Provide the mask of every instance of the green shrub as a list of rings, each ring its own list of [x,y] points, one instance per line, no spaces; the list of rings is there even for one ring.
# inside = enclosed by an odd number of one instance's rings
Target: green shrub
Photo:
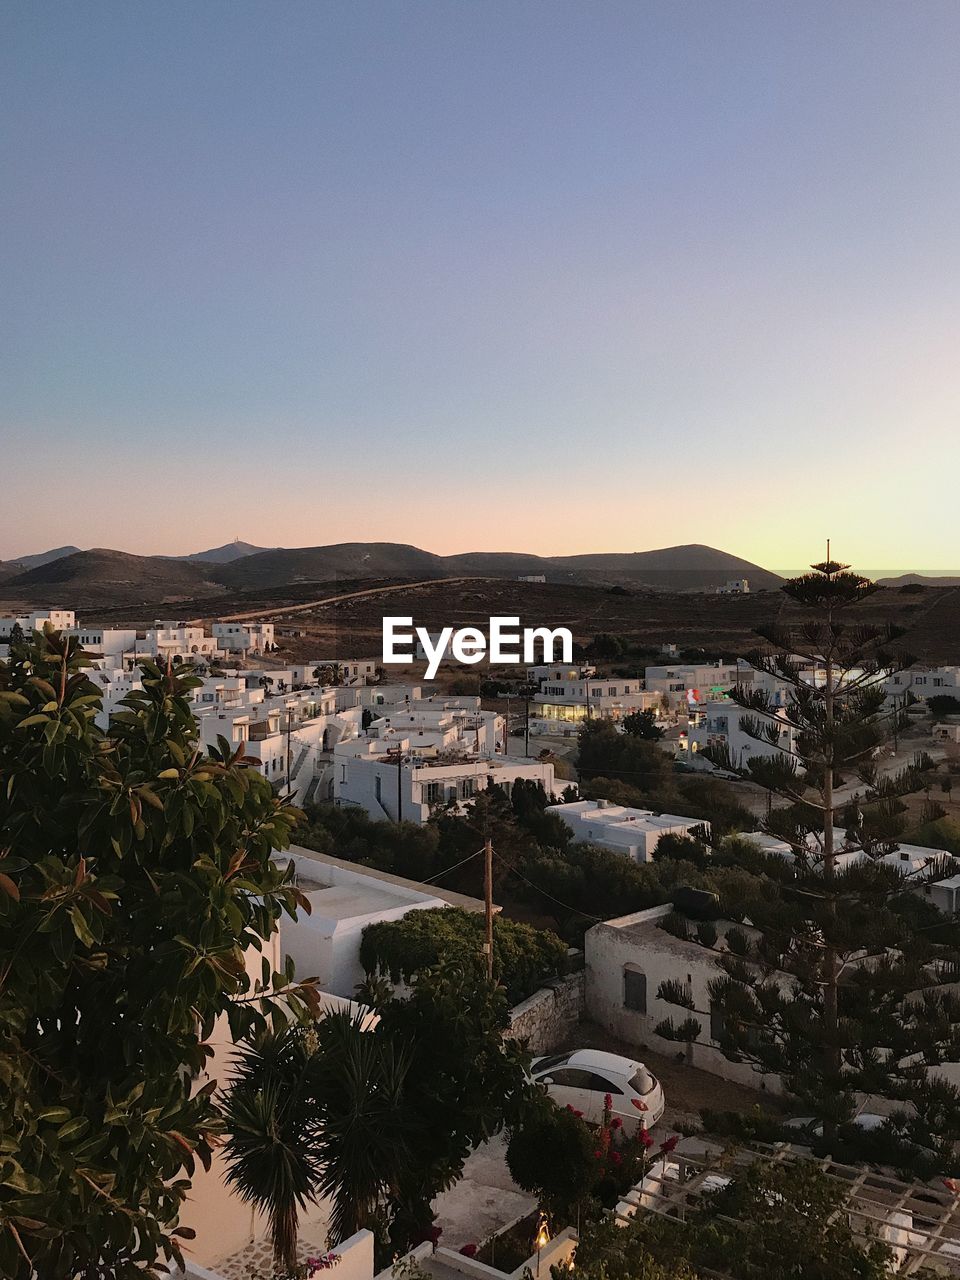
[[[411,981],[419,973],[468,954],[481,955],[484,939],[484,920],[481,914],[450,907],[412,911],[400,920],[380,922],[368,926],[363,932],[360,950],[360,962],[368,976],[381,972],[389,975],[394,982]],[[556,934],[498,916],[494,921],[494,972],[512,1004],[516,1004],[537,990],[545,980],[563,974],[567,947]]]

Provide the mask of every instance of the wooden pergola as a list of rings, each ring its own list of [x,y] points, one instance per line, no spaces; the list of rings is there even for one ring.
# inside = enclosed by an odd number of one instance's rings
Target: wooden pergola
[[[863,1166],[850,1166],[827,1157],[815,1159],[808,1149],[787,1144],[739,1146],[725,1149],[702,1138],[684,1139],[672,1153],[655,1162],[640,1187],[626,1199],[636,1205],[635,1214],[651,1212],[682,1222],[703,1203],[703,1197],[758,1160],[770,1163],[812,1161],[843,1193],[847,1204],[838,1212],[845,1213],[855,1233],[887,1243],[899,1261],[895,1274],[908,1277],[928,1269],[935,1274],[960,1277],[960,1196],[942,1182],[906,1182]],[[616,1215],[624,1222],[630,1218],[621,1212]]]

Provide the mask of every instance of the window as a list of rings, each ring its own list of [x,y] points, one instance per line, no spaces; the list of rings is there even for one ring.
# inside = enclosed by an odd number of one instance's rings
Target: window
[[[644,1066],[631,1077],[629,1084],[635,1093],[643,1096],[651,1093],[657,1084],[656,1078]]]
[[[428,782],[424,788],[424,795],[427,804],[435,804],[439,802],[441,798],[441,784],[438,782]]]
[[[548,1070],[553,1067],[566,1063],[569,1057],[569,1053],[561,1053],[542,1058],[536,1065],[536,1070],[538,1074]]]
[[[625,1008],[643,1014],[647,1014],[647,981],[646,974],[629,965],[624,967],[623,978],[623,1004]]]
[[[606,1093],[613,1095],[621,1095],[624,1091],[603,1077],[584,1069],[571,1067],[558,1070],[552,1073],[551,1077],[553,1084],[563,1087],[576,1088],[593,1092]]]
[[[617,691],[615,686],[609,686],[607,692],[609,696],[615,696]]]
[[[377,802],[380,803],[382,799],[382,777],[378,774],[375,778],[375,797]]]

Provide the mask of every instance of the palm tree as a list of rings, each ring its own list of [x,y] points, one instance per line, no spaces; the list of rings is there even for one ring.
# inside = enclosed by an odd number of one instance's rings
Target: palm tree
[[[345,1239],[364,1226],[372,1226],[384,1195],[396,1191],[400,1173],[409,1159],[402,1097],[411,1059],[409,1050],[364,1028],[368,1015],[337,1011],[317,1023],[318,1049],[313,1061],[316,1096],[319,1107],[318,1130],[320,1162],[323,1168],[319,1190],[333,1202],[329,1231],[334,1242]]]
[[[225,1095],[223,1114],[228,1135],[224,1148],[228,1181],[244,1201],[255,1205],[269,1217],[276,1266],[293,1271],[297,1263],[297,1239],[299,1215],[305,1204],[316,1198],[322,1175],[317,1138],[316,1102],[312,1087],[310,1040],[301,1027],[290,1027],[278,1032],[269,1032],[253,1044],[240,1046],[236,1073]]]
[[[224,1147],[228,1181],[245,1202],[254,1204],[269,1217],[276,1265],[291,1270],[296,1266],[299,1214],[306,1204],[324,1195],[333,1201],[329,1235],[335,1244],[374,1222],[384,1194],[395,1188],[408,1154],[401,1096],[409,1066],[409,1053],[367,1029],[369,1014],[338,1011],[327,1014],[310,1029],[295,1026],[266,1034],[255,1043],[240,1047],[236,1072],[226,1094],[223,1112],[227,1137]]]

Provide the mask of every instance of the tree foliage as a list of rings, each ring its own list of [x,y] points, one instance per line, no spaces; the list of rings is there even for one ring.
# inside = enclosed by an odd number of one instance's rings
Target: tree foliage
[[[527,1074],[528,1057],[516,1042],[503,1037],[510,1019],[503,991],[487,981],[482,967],[468,957],[418,974],[407,998],[383,993],[376,1006],[377,1018],[329,1012],[312,1027],[262,1035],[246,1052],[227,1105],[229,1137],[226,1152],[234,1184],[280,1222],[285,1258],[295,1237],[297,1214],[304,1201],[323,1194],[332,1200],[331,1233],[337,1242],[361,1227],[371,1228],[391,1255],[427,1238],[433,1219],[432,1200],[458,1179],[468,1153],[508,1124],[520,1124],[528,1107],[541,1101]]]
[[[588,1224],[581,1235],[570,1280],[696,1280],[701,1275],[728,1276],[743,1280],[884,1280],[889,1275],[890,1253],[884,1244],[856,1235],[844,1213],[845,1195],[811,1160],[781,1165],[759,1159],[740,1173],[727,1186],[706,1195],[700,1205],[686,1213],[682,1221],[659,1214],[639,1213],[626,1225],[609,1218]]]
[[[773,811],[763,827],[786,842],[788,855],[756,853],[745,861],[739,919],[747,923],[715,950],[719,973],[708,989],[712,1007],[677,1025],[666,1019],[657,1032],[687,1042],[702,1035],[703,1017],[711,1013],[725,1054],[773,1075],[821,1121],[828,1136],[853,1115],[859,1095],[874,1094],[900,1102],[904,1110],[890,1122],[911,1145],[937,1151],[946,1164],[960,1133],[960,1092],[930,1073],[938,1064],[960,1060],[960,1000],[950,986],[956,981],[960,922],[941,915],[913,891],[930,872],[918,876],[887,860],[904,825],[901,797],[922,786],[928,762],[922,757],[898,772],[883,773],[876,756],[899,712],[886,707],[880,673],[909,666],[910,657],[893,649],[900,632],[862,623],[855,607],[876,588],[836,563],[825,563],[783,588],[810,618],[792,631],[771,629],[750,662],[767,682],[734,690],[732,697],[746,711],[740,727],[758,742],[779,743],[784,720],[795,732],[795,747],[751,759],[746,773],[788,801],[787,809]],[[842,815],[835,792],[846,783],[859,787],[844,830],[835,828]],[[714,750],[715,761],[730,768],[730,760]],[[782,706],[774,694],[785,689],[790,694]],[[662,987],[663,999],[673,999],[672,988]],[[809,679],[804,662],[819,673]]]
[[[664,736],[664,730],[657,725],[655,713],[651,710],[637,710],[624,717],[621,723],[624,732],[644,740],[653,741],[661,740]]]
[[[537,1197],[539,1204],[556,1219],[565,1218],[589,1195],[597,1180],[596,1141],[585,1122],[570,1109],[558,1107],[545,1097],[539,1105],[531,1107],[529,1113],[511,1134],[507,1150],[507,1163],[511,1176],[518,1186]]]
[[[484,939],[484,919],[481,914],[451,907],[409,912],[399,920],[377,922],[363,929],[359,960],[370,977],[379,972],[389,975],[394,982],[412,980],[419,973],[463,956],[480,956]],[[555,934],[498,916],[494,920],[494,974],[512,1004],[516,1004],[537,990],[545,980],[563,974],[567,947]]]
[[[0,1274],[15,1280],[110,1276],[114,1280],[152,1274],[156,1258],[176,1256],[176,1219],[196,1161],[208,1162],[218,1117],[212,1082],[195,1090],[195,1077],[206,1067],[213,1024],[224,1013],[238,1036],[280,1013],[270,997],[274,987],[288,989],[287,1008],[296,1011],[313,995],[264,966],[255,981],[248,976],[244,958],[275,930],[282,911],[295,912],[299,894],[269,855],[286,844],[296,814],[280,806],[266,781],[225,743],[205,757],[199,750],[187,693],[198,681],[148,664],[142,668],[143,689],[128,696],[106,734],[95,726],[101,696],[83,672],[87,661],[75,640],[50,632],[16,651],[0,669],[0,1123],[4,1138],[0,1183]]]

